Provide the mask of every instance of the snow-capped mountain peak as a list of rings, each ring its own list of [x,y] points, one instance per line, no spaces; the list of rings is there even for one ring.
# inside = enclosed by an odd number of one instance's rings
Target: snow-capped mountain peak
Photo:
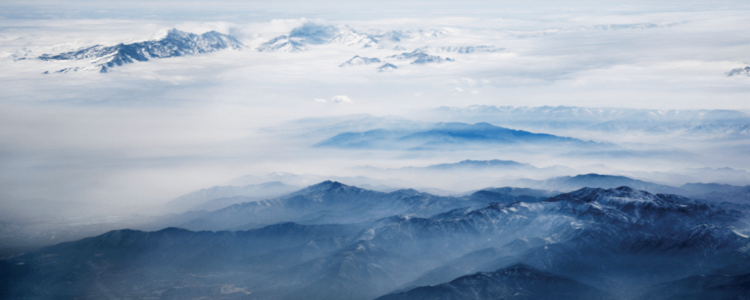
[[[68,68],[56,71],[62,73],[81,70],[97,70],[105,74],[111,67],[132,63],[136,61],[143,62],[156,58],[165,58],[179,56],[192,55],[212,52],[225,49],[239,49],[243,46],[237,39],[230,35],[223,34],[213,31],[207,32],[200,35],[175,29],[171,29],[164,34],[155,37],[161,39],[126,44],[122,43],[112,46],[105,46],[97,45],[73,51],[57,54],[44,54],[37,58],[47,61],[84,60],[90,61],[95,66]]]

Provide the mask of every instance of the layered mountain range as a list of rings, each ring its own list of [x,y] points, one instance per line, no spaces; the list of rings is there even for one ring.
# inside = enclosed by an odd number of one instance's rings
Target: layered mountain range
[[[114,67],[137,62],[144,62],[154,59],[200,54],[227,49],[240,49],[245,46],[234,36],[211,31],[199,35],[172,29],[157,37],[146,41],[113,45],[96,45],[56,54],[45,53],[35,58],[45,61],[63,61],[78,62],[73,66],[54,71],[58,73],[85,71],[109,72]],[[382,43],[397,43],[403,40],[416,40],[440,38],[447,34],[442,30],[405,30],[384,32],[380,31],[359,31],[346,26],[321,25],[314,23],[308,23],[291,30],[288,34],[274,37],[256,48],[259,52],[293,52],[306,51],[317,45],[330,44],[359,48],[382,47]],[[395,62],[381,64],[378,71],[397,69],[396,61],[407,61],[411,64],[439,63],[454,60],[427,53],[452,53],[459,54],[504,52],[504,48],[484,45],[477,46],[425,46],[412,51],[390,56]],[[340,66],[363,65],[382,62],[380,58],[369,58],[356,56]],[[27,58],[19,56],[18,61]],[[396,49],[406,49],[396,45]],[[383,53],[384,60],[388,52]]]
[[[214,212],[216,217],[227,220],[239,215],[244,222],[275,223],[258,229],[223,231],[192,231],[172,227],[156,231],[118,230],[94,237],[53,246],[0,261],[1,293],[9,298],[54,299],[65,298],[96,299],[118,297],[173,299],[377,299],[540,299],[671,299],[676,296],[734,299],[747,291],[745,283],[750,272],[750,205],[716,204],[669,194],[655,194],[626,187],[610,188],[584,188],[568,193],[545,195],[542,191],[510,189],[489,190],[466,197],[440,197],[408,190],[385,193],[365,190],[335,182],[327,181],[273,200],[234,205]]]

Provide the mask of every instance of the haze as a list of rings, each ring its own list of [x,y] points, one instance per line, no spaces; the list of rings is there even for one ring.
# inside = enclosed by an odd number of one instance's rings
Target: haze
[[[593,172],[627,175],[673,185],[702,181],[747,185],[749,180],[739,175],[749,168],[747,119],[750,76],[727,76],[730,71],[750,65],[750,8],[745,1],[675,2],[508,2],[349,2],[219,3],[181,2],[5,1],[0,6],[0,181],[0,210],[5,220],[26,221],[34,219],[154,213],[154,209],[181,195],[211,186],[262,183],[274,172],[348,178],[368,177],[372,186],[439,189],[447,193],[460,193],[521,178],[542,179]],[[419,132],[437,122],[487,123],[508,128],[556,135],[620,147],[603,150],[560,147],[504,148],[481,146],[427,149],[320,147],[314,145],[343,133],[383,129]],[[198,34],[213,30],[236,37],[244,45],[241,49],[157,59],[114,67],[110,73],[84,72],[54,73],[64,68],[89,65],[88,61],[44,61],[36,58],[43,54],[57,54],[95,45],[112,45],[155,39],[172,28]],[[437,33],[381,42],[377,47],[323,43],[298,52],[269,52],[256,50],[265,42],[308,24],[367,32],[405,30]],[[414,176],[397,171],[374,171],[365,167],[389,169],[459,162],[465,160],[513,160],[540,168],[562,166],[558,171],[473,174],[477,179],[456,183],[459,172]],[[579,125],[574,114],[562,126],[533,121],[512,120],[498,115],[470,113],[490,107],[576,107],[594,112],[617,110],[622,114]],[[390,56],[429,46],[493,46],[504,50],[490,53],[438,53],[456,61],[418,65],[403,62],[398,69],[379,73],[376,65],[339,67],[357,55],[396,63]],[[711,110],[735,111],[716,118],[726,127],[708,127],[691,117],[696,126],[677,127],[672,119],[659,121],[661,131],[633,127],[608,132],[591,126],[613,120],[639,121],[635,113],[701,116]],[[454,114],[440,113],[438,107],[455,107]],[[697,176],[691,169],[713,170]],[[243,175],[254,175],[253,181],[238,180]],[[730,167],[734,173],[715,171]]]

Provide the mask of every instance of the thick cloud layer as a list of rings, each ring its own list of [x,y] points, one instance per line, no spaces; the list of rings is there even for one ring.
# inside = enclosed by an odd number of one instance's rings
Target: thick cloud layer
[[[626,142],[642,153],[662,153],[639,158],[631,153],[615,160],[612,155],[499,152],[489,149],[429,153],[319,149],[311,145],[340,133],[397,127],[408,122],[398,119],[342,121],[333,117],[355,114],[406,116],[417,127],[446,120],[420,117],[420,113],[440,106],[467,107],[471,105],[617,107],[648,109],[726,109],[748,111],[749,76],[726,76],[729,71],[749,65],[750,42],[745,34],[750,28],[747,3],[738,1],[679,3],[552,2],[390,3],[258,3],[252,6],[232,1],[209,5],[194,3],[23,2],[7,1],[0,5],[0,87],[0,186],[3,210],[22,213],[54,206],[32,204],[47,201],[102,207],[111,211],[135,211],[144,206],[157,205],[194,189],[227,183],[238,175],[277,172],[364,175],[349,168],[368,165],[387,168],[455,162],[467,159],[512,159],[544,167],[558,164],[573,167],[600,165],[627,172],[662,172],[681,168],[722,167],[747,168],[743,140],[713,144],[680,136],[674,139],[642,137],[641,133],[612,136],[580,130],[560,130],[554,134],[613,143]],[[235,36],[246,46],[240,49],[138,62],[114,68],[111,73],[77,72],[58,74],[53,71],[90,62],[44,61],[33,59],[42,54],[54,54],[94,45],[113,45],[158,38],[171,28],[199,34],[213,30]],[[281,36],[305,44],[305,51],[256,51],[257,47]],[[343,68],[338,66],[358,55],[383,61]],[[335,40],[336,32],[347,32],[349,40]],[[379,43],[368,45],[364,35],[378,37]],[[387,62],[397,68],[382,68]]]

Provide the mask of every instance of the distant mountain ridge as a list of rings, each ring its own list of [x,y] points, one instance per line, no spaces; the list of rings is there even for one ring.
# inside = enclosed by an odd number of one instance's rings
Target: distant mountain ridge
[[[563,137],[547,134],[516,130],[500,127],[487,123],[466,124],[462,123],[436,123],[429,129],[422,131],[403,129],[379,129],[362,132],[352,132],[342,133],[314,145],[318,147],[330,147],[356,149],[402,149],[415,150],[444,149],[448,147],[459,147],[474,144],[519,145],[531,145],[602,146],[609,145],[567,137]]]
[[[396,171],[417,170],[463,170],[504,169],[510,170],[519,169],[539,169],[536,167],[527,163],[522,163],[511,160],[502,160],[498,159],[486,160],[472,160],[469,159],[454,163],[444,163],[431,165],[423,167],[416,167],[412,166],[399,168],[385,169],[374,168],[369,166],[363,167],[357,167],[354,169],[371,170],[392,170]]]
[[[63,73],[82,70],[87,71],[97,71],[106,74],[113,67],[136,62],[144,62],[152,59],[191,55],[206,53],[227,49],[239,49],[244,45],[232,36],[211,31],[199,35],[174,29],[170,29],[161,39],[127,44],[120,44],[113,46],[93,46],[75,51],[58,54],[44,54],[38,58],[46,61],[85,60],[94,65],[87,67],[67,68],[56,72]]]
[[[309,46],[324,44],[337,44],[365,48],[375,47],[384,42],[399,42],[405,39],[434,38],[445,36],[447,34],[440,30],[404,30],[383,32],[377,31],[366,32],[353,29],[347,26],[340,26],[326,25],[314,23],[307,23],[291,30],[289,34],[275,37],[259,46],[257,50],[263,52],[297,52],[310,50]]]
[[[614,188],[622,186],[627,186],[635,189],[644,190],[655,193],[682,194],[686,192],[676,187],[656,184],[649,182],[633,179],[623,176],[603,175],[591,173],[573,176],[556,177],[545,180],[533,180],[523,179],[514,181],[520,186],[550,190],[557,190],[568,191],[575,190],[587,187],[600,188]]]
[[[242,186],[217,186],[206,189],[202,189],[179,197],[164,204],[165,211],[172,213],[181,213],[190,210],[213,210],[223,208],[233,204],[280,196],[301,189],[300,187],[286,184],[277,181],[258,184],[254,184]],[[231,199],[226,199],[239,196],[245,198]]]
[[[642,132],[652,134],[679,133],[689,136],[708,138],[735,138],[750,137],[750,116],[740,111],[728,110],[659,110],[616,108],[597,108],[560,106],[522,107],[475,105],[466,107],[442,107],[419,114],[421,118],[458,122],[489,122],[501,126],[542,129],[548,128],[586,130],[592,131],[617,133],[628,132]]]
[[[250,221],[261,224],[271,224],[284,221],[292,221],[307,224],[346,224],[367,221],[400,214],[407,215],[428,216],[452,208],[481,206],[494,201],[518,201],[537,198],[522,197],[523,192],[515,195],[497,194],[480,197],[442,197],[407,189],[387,193],[362,189],[332,181],[326,181],[277,198],[235,204],[219,210],[201,214],[197,219],[201,220],[201,224],[212,224],[210,228],[229,229],[243,225]],[[197,230],[201,227],[187,227]]]
[[[545,180],[520,179],[511,181],[509,184],[514,186],[548,190],[570,191],[588,187],[591,188],[613,188],[623,186],[631,187],[635,189],[647,191],[653,193],[674,194],[692,198],[707,200],[717,203],[724,202],[731,202],[741,204],[750,204],[750,186],[735,186],[723,184],[688,183],[678,187],[653,183],[623,176],[605,175],[592,173],[573,176],[556,177]]]
[[[495,159],[493,160],[480,161],[478,160],[466,160],[455,163],[442,164],[432,165],[425,168],[434,169],[447,169],[470,168],[493,168],[498,167],[515,169],[516,168],[536,168],[529,164],[516,162],[509,160],[501,160]]]

